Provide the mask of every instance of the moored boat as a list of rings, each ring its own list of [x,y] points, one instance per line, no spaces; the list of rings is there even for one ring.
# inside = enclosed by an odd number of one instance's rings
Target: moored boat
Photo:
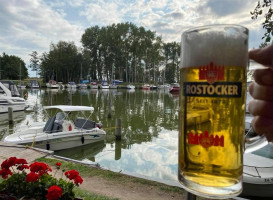
[[[174,83],[173,85],[172,83],[169,89],[169,92],[172,93],[179,93],[180,87],[178,83]]]
[[[59,89],[60,87],[60,85],[56,82],[58,81],[53,80],[49,80],[48,84],[47,82],[46,84],[47,88],[52,89]]]
[[[98,83],[94,81],[90,83],[90,88],[93,89],[98,89]]]
[[[129,84],[128,86],[127,84],[127,89],[135,89],[135,86],[131,84]]]
[[[66,86],[68,89],[76,89],[77,87],[76,83],[74,82],[68,82]]]
[[[12,111],[22,111],[26,109],[27,108],[26,101],[25,99],[20,97],[20,95],[16,86],[13,82],[9,81],[0,81],[0,113],[6,113],[8,112],[8,108],[10,107],[14,110]]]
[[[102,130],[102,125],[93,121],[89,120],[91,113],[94,109],[93,107],[83,106],[77,106],[58,105],[54,106],[44,106],[44,111],[48,110],[57,109],[57,114],[50,118],[49,118],[47,122],[40,122],[26,125],[21,127],[14,133],[4,138],[4,142],[12,143],[16,144],[33,146],[39,148],[56,151],[56,150],[66,149],[84,145],[100,141],[105,139],[106,134],[104,130]],[[84,112],[90,112],[89,117],[85,118],[81,118],[77,117],[74,121],[70,118],[71,112],[75,112],[82,113],[82,116],[85,116]]]

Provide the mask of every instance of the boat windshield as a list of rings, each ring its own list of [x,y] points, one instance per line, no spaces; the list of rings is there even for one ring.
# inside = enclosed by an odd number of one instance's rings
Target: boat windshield
[[[64,120],[65,116],[63,112],[58,112],[56,115],[56,120],[60,121],[63,120]]]

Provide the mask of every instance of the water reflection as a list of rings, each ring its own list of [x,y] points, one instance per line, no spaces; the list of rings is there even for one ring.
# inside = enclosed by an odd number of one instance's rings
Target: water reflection
[[[178,96],[174,96],[165,91],[119,90],[114,90],[110,89],[106,90],[95,89],[73,90],[62,90],[43,89],[39,90],[27,90],[29,95],[28,104],[33,108],[31,112],[27,112],[25,118],[21,123],[36,121],[44,121],[48,118],[43,111],[41,106],[65,104],[72,105],[94,106],[94,111],[91,116],[92,120],[97,121],[101,121],[107,134],[105,143],[94,144],[73,149],[55,152],[59,155],[88,162],[98,163],[103,167],[115,171],[125,171],[167,180],[176,180],[177,172],[177,150],[178,118]],[[122,123],[122,137],[121,141],[116,141],[115,136],[115,125],[116,119],[121,119]],[[111,118],[108,117],[110,112]]]

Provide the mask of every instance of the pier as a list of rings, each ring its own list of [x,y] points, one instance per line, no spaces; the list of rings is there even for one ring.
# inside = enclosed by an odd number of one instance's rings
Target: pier
[[[0,141],[0,163],[2,163],[2,162],[10,157],[13,157],[22,158],[26,159],[29,164],[39,158],[48,156],[53,154],[53,151],[44,150],[25,146],[7,143]]]

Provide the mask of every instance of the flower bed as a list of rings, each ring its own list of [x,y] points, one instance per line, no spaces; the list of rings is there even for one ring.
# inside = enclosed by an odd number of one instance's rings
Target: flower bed
[[[11,197],[6,199],[14,199],[18,198],[27,199],[37,199],[41,200],[45,199],[52,200],[68,200],[75,199],[75,195],[73,191],[74,186],[79,186],[79,184],[82,184],[83,180],[79,174],[76,170],[71,170],[64,172],[66,179],[62,178],[58,179],[51,175],[52,170],[50,166],[42,162],[35,162],[29,165],[25,159],[18,158],[14,157],[11,157],[2,162],[1,167],[0,174],[4,180],[0,184],[0,197],[4,195]],[[61,161],[56,163],[57,170],[59,170],[61,166]]]

